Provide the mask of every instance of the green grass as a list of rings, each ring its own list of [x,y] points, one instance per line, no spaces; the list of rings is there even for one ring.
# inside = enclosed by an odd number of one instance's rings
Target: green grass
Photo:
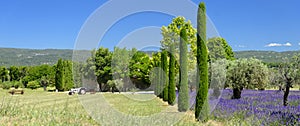
[[[0,125],[102,125],[169,125],[175,125],[179,126],[184,125],[204,125],[199,123],[194,120],[194,115],[192,111],[185,113],[181,113],[177,112],[177,105],[173,106],[170,106],[166,103],[152,95],[132,94],[118,94],[104,93],[90,94],[79,96],[76,95],[70,96],[65,93],[45,92],[41,89],[35,90],[31,90],[25,89],[25,95],[10,95],[7,90],[0,89]],[[223,124],[212,120],[205,124],[206,125],[221,125]]]

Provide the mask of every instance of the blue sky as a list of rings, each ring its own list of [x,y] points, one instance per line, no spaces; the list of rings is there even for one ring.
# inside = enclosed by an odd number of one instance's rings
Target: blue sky
[[[296,0],[282,1],[284,0],[256,0],[246,1],[228,0],[224,1],[208,0],[201,0],[206,3],[207,10],[207,14],[210,18],[221,36],[226,39],[235,51],[244,50],[272,50],[277,51],[300,50],[300,7],[299,9],[300,1]],[[43,49],[48,48],[73,49],[81,28],[90,15],[98,8],[104,5],[105,0],[23,0],[4,0],[0,2],[0,47],[26,48]],[[139,40],[144,38],[136,32],[140,27],[147,27],[146,30],[157,29],[163,25],[169,24],[173,16],[161,13],[145,12],[131,15],[119,21],[111,27],[109,31],[101,39],[99,45],[111,48],[122,41],[132,41],[132,44],[138,44],[138,41],[134,42],[134,39]],[[195,4],[199,4],[200,0],[192,0]],[[118,13],[111,11],[104,14]],[[150,36],[145,38],[148,39],[156,38]],[[177,8],[175,9],[183,10],[187,8]],[[131,5],[123,5],[124,8]],[[101,25],[100,21],[97,25]]]

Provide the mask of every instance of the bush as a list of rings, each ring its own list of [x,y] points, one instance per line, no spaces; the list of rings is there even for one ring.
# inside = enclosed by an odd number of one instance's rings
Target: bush
[[[21,83],[23,82],[18,81],[14,81],[13,80],[12,85],[15,89],[22,88],[25,86]]]
[[[39,82],[35,81],[31,81],[27,84],[27,88],[29,88],[33,90],[34,89],[36,89],[40,87],[40,86]]]
[[[10,89],[13,85],[11,82],[7,81],[5,83],[4,81],[1,85],[1,89],[2,88],[7,90]]]

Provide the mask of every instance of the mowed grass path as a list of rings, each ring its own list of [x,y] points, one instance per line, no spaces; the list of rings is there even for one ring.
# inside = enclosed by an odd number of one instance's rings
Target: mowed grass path
[[[150,97],[150,100],[142,101],[144,100],[136,100],[129,97],[133,94],[113,94],[109,93],[99,94],[89,94],[77,97],[77,95],[70,96],[65,93],[45,92],[40,89],[38,90],[25,90],[25,95],[10,95],[7,90],[0,89],[0,125],[102,125],[112,124],[121,125],[150,125],[157,124],[161,125],[175,123],[174,125],[204,125],[194,121],[193,112],[181,113],[177,112],[176,106],[169,106],[159,99],[149,95],[147,96],[142,96],[139,94],[135,94],[135,96],[143,98]],[[119,115],[123,115],[123,119],[119,119]],[[216,123],[208,123],[205,125],[213,125]],[[162,122],[169,122],[167,123],[160,123]],[[216,124],[220,126],[220,123]]]

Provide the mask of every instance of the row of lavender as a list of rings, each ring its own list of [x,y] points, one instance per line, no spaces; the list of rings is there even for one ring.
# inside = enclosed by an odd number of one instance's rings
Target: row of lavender
[[[300,125],[300,91],[291,91],[289,97],[289,101],[290,101],[288,106],[282,106],[283,91],[269,90],[264,91],[248,90],[243,90],[241,99],[231,99],[232,94],[232,90],[228,89],[224,89],[219,99],[213,96],[210,96],[210,103],[212,110],[212,114],[213,118],[227,120],[225,119],[230,119],[234,117],[237,117],[241,119],[247,119],[251,118],[252,123],[258,123],[261,125]],[[190,92],[190,105],[193,105],[195,100],[196,92]]]

